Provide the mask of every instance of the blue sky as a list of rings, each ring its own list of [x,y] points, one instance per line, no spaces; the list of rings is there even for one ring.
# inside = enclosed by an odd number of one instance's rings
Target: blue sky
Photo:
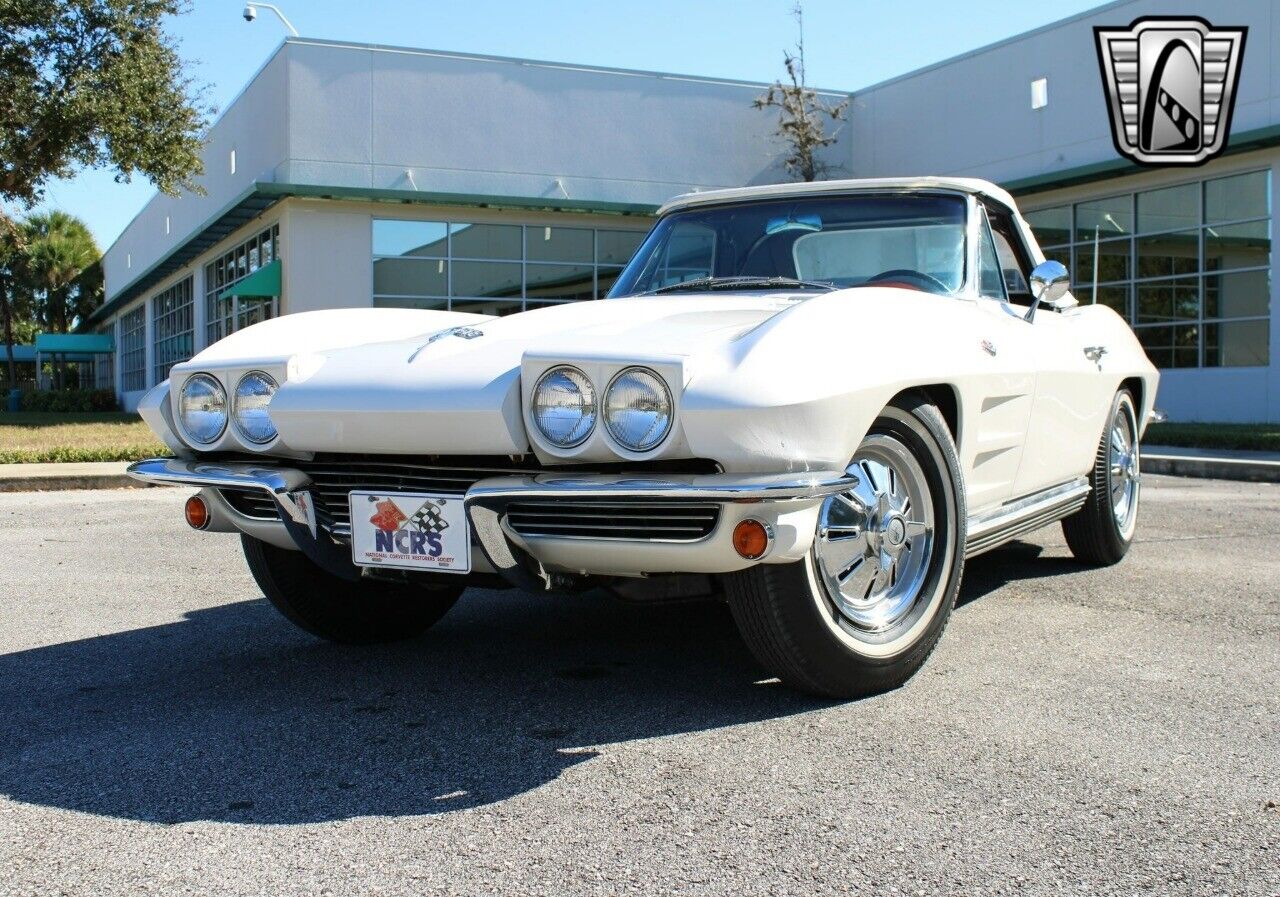
[[[791,0],[475,0],[277,0],[302,36],[381,43],[770,82],[782,73],[782,52],[795,44]],[[854,90],[1098,6],[1097,0],[1057,0],[1051,3],[937,0],[807,0],[804,4],[808,82],[817,87]],[[243,3],[236,0],[194,0],[190,12],[168,23],[196,80],[207,85],[207,99],[220,109],[230,102],[283,38],[283,27],[266,11],[252,25],[241,18]],[[104,251],[155,191],[144,179],[118,185],[109,172],[87,172],[49,185],[45,206],[61,208],[86,219]]]

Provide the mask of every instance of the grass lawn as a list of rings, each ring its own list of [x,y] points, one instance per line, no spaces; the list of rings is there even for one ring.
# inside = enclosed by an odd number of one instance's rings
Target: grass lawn
[[[85,461],[127,461],[169,454],[138,415],[122,413],[59,413],[22,412],[18,413],[0,413],[0,463],[80,462]]]
[[[1148,444],[1181,447],[1280,451],[1280,424],[1245,424],[1181,423],[1170,422],[1161,424],[1153,424],[1148,427],[1143,442]]]

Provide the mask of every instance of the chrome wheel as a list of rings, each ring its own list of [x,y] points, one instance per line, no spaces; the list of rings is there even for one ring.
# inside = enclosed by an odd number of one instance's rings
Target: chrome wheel
[[[1140,481],[1140,451],[1137,433],[1136,417],[1131,402],[1121,401],[1117,405],[1110,427],[1108,469],[1108,481],[1112,510],[1116,524],[1122,536],[1127,539],[1131,536],[1136,519]]]
[[[860,479],[855,489],[826,498],[820,510],[814,548],[817,572],[835,612],[857,633],[882,633],[908,616],[919,597],[934,547],[935,516],[933,504],[924,470],[906,446],[891,436],[878,435],[867,438],[848,470]]]

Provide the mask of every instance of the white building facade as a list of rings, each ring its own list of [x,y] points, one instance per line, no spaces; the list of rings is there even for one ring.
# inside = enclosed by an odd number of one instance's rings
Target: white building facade
[[[107,302],[83,329],[113,333],[118,357],[99,366],[100,383],[115,385],[129,408],[175,364],[227,333],[266,317],[321,308],[379,305],[464,309],[502,314],[551,303],[602,298],[648,227],[657,205],[678,192],[785,180],[773,116],[750,107],[765,85],[290,38],[275,53],[213,127],[206,150],[205,196],[154,197],[105,255]],[[1280,45],[1270,0],[1226,0],[1191,10],[1217,25],[1249,27],[1228,150],[1201,168],[1142,169],[1119,158],[1112,144],[1091,28],[1125,26],[1140,16],[1168,13],[1151,0],[1125,0],[852,94],[851,114],[827,154],[837,176],[962,175],[990,178],[1014,192],[1048,254],[1068,264],[1081,302],[1098,300],[1124,314],[1163,373],[1160,404],[1176,420],[1280,422],[1280,329],[1271,238],[1272,186],[1280,170],[1280,71],[1271,73]],[[248,295],[233,295],[241,282],[258,284]]]

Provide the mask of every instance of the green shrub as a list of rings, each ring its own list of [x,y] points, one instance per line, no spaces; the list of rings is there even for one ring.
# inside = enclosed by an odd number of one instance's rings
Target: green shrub
[[[119,407],[114,391],[106,389],[78,389],[55,391],[28,391],[23,393],[21,400],[21,411],[63,413],[117,411]]]

